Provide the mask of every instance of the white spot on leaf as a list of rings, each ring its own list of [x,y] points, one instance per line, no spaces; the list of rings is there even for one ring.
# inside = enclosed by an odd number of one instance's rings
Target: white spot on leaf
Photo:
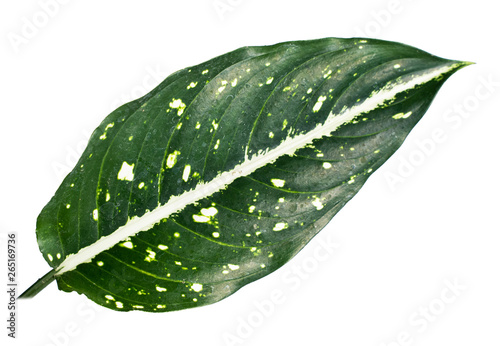
[[[133,249],[134,246],[132,242],[131,241],[127,241],[125,242],[120,244],[121,247],[124,247],[129,249]]]
[[[237,265],[232,264],[228,264],[228,266],[231,270],[235,271],[233,270],[238,270],[239,268],[239,266]]]
[[[288,228],[288,224],[285,222],[282,222],[275,224],[275,227],[274,225],[273,231],[280,231],[285,229]]]
[[[186,183],[188,180],[190,175],[191,167],[190,165],[185,165],[182,177],[182,178]]]
[[[320,200],[317,196],[313,196],[313,203],[312,201],[313,206],[315,206],[317,210],[319,210],[323,209],[324,205],[322,204]]]
[[[399,113],[394,115],[393,118],[396,119],[405,119],[409,117],[410,115],[411,117],[412,112],[410,111],[406,113]]]
[[[180,153],[179,151],[175,150],[174,152],[169,154],[167,158],[166,164],[167,168],[172,168],[177,162],[177,157]]]
[[[134,175],[133,171],[134,167],[135,164],[133,164],[129,165],[125,160],[122,164],[120,171],[118,173],[118,177],[117,175],[118,180],[131,181],[134,179]]]
[[[186,106],[182,101],[181,99],[176,99],[174,98],[169,104],[169,106],[173,109],[177,109],[177,113],[179,116],[182,115]]]
[[[271,183],[276,187],[284,187],[285,183],[285,180],[279,179],[273,178],[275,179],[271,179]]]
[[[203,285],[201,284],[195,283],[191,285],[191,289],[195,291],[195,292],[199,292],[203,290]]]

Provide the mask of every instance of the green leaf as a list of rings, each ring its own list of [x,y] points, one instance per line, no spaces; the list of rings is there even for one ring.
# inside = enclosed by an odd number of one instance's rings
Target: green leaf
[[[37,237],[41,252],[53,270],[26,292],[23,297],[33,296],[55,278],[60,290],[80,292],[100,305],[116,310],[171,311],[209,304],[228,296],[243,286],[276,270],[303,248],[356,193],[372,173],[393,154],[427,109],[439,88],[450,75],[469,63],[442,59],[404,44],[368,39],[346,39],[327,38],[319,40],[287,42],[270,46],[241,48],[198,65],[174,73],[146,96],[122,106],[110,114],[94,132],[82,157],[37,218]]]

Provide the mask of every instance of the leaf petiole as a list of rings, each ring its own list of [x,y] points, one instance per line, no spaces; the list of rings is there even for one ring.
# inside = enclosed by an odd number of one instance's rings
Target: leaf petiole
[[[41,278],[38,280],[18,297],[18,299],[23,299],[32,298],[36,295],[53,281],[55,280],[55,269],[53,269],[50,271]]]

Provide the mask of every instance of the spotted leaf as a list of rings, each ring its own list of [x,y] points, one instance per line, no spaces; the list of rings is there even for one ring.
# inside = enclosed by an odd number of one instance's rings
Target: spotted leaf
[[[100,305],[120,311],[137,310],[160,312],[189,308],[213,303],[279,268],[303,248],[356,193],[375,170],[394,153],[427,109],[438,90],[449,76],[468,63],[443,59],[403,44],[367,39],[327,39],[287,42],[271,46],[245,47],[174,73],[146,96],[122,106],[110,114],[94,132],[83,155],[37,218],[37,236],[40,249],[52,270],[22,296],[30,298],[55,278],[60,290],[82,293]]]

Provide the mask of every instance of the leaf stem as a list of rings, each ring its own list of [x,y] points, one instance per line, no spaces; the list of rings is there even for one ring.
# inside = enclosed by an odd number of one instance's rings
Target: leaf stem
[[[18,299],[21,299],[32,298],[36,295],[53,281],[55,280],[55,269],[53,269],[50,271],[37,281],[30,287],[19,296]]]

